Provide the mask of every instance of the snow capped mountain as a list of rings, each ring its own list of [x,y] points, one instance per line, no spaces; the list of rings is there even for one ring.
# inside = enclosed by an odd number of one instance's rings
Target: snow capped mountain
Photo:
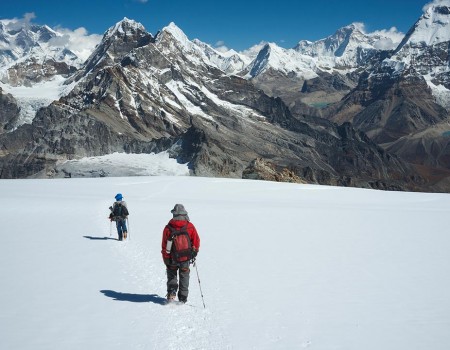
[[[78,82],[67,101],[73,108],[81,109],[90,108],[98,103],[107,96],[111,101],[111,105],[120,112],[122,118],[126,120],[130,115],[142,117],[142,114],[158,112],[168,125],[185,126],[186,116],[175,116],[180,112],[184,113],[189,110],[196,110],[198,115],[203,115],[200,108],[191,103],[198,98],[192,95],[193,89],[187,87],[195,82],[195,89],[200,89],[196,82],[200,71],[204,71],[203,78],[207,78],[209,70],[215,69],[217,74],[225,74],[210,62],[200,47],[188,39],[184,32],[173,23],[165,27],[153,37],[141,24],[125,19],[106,31],[102,41],[81,69],[72,77],[67,82]]]
[[[256,158],[273,168],[272,175],[291,181],[306,181],[351,184],[368,187],[399,189],[416,187],[416,180],[410,175],[415,172],[409,165],[394,157],[386,158],[383,150],[347,125],[341,127],[325,121],[309,118],[307,124],[293,116],[282,100],[270,97],[247,80],[235,75],[228,75],[211,63],[203,49],[192,41],[173,23],[153,36],[136,22],[124,19],[105,33],[102,41],[80,70],[67,81],[73,88],[69,93],[37,113],[30,126],[20,128],[0,138],[8,154],[0,158],[3,177],[32,176],[61,177],[60,164],[65,161],[114,153],[157,153],[165,151],[181,163],[187,163],[192,175],[240,177],[246,176],[263,179],[266,175],[251,165]],[[287,72],[304,69],[286,55],[301,55],[294,50],[285,51],[275,45],[268,44],[265,48],[271,52],[269,63],[276,67],[284,67]],[[363,159],[368,154],[377,161],[368,162]],[[348,162],[347,148],[351,148],[352,161]],[[74,173],[79,164],[75,163],[70,172]],[[400,183],[398,179],[404,179],[407,184]]]
[[[315,59],[308,55],[304,55],[293,49],[284,49],[273,43],[267,43],[260,51],[256,57],[247,68],[247,77],[255,77],[270,69],[281,72],[286,75],[291,74],[307,79],[313,78],[317,76],[316,72],[316,64]]]
[[[376,62],[382,50],[377,47],[388,47],[392,42],[393,34],[389,31],[379,32],[368,35],[363,32],[363,26],[356,23],[340,29],[330,37],[314,42],[302,40],[292,49],[283,49],[274,44],[266,44],[245,71],[245,76],[271,96],[281,97],[296,113],[303,114],[322,115],[320,110],[311,110],[310,106],[316,109],[337,102],[355,87],[360,73],[365,67]]]
[[[38,62],[42,64],[47,61],[53,60],[60,63],[64,63],[68,66],[79,66],[82,62],[74,53],[65,47],[55,44],[62,35],[47,26],[31,25],[20,22],[14,22],[10,20],[0,20],[0,77],[2,81],[19,86],[22,83],[9,76],[8,70],[12,70],[19,64],[24,65],[28,62]]]
[[[174,39],[173,42],[177,44],[179,49],[184,49],[188,51],[192,51],[196,50],[196,48],[183,31],[172,21],[168,26],[164,27],[157,35],[156,42],[163,42],[168,35]]]
[[[410,74],[419,75],[425,79],[434,96],[439,104],[450,110],[450,51],[449,47],[450,41],[450,0],[437,0],[432,3],[424,7],[424,13],[411,28],[395,51],[393,56],[383,61],[383,66],[392,71],[394,75],[399,76],[403,74]]]
[[[224,52],[220,52],[216,50],[209,45],[197,39],[194,39],[193,42],[202,49],[204,53],[210,62],[223,71],[228,74],[235,74],[242,71],[251,63],[252,60],[253,59],[243,54],[239,53],[232,49],[228,51]]]
[[[145,30],[142,24],[141,24],[126,17],[111,27],[105,32],[101,41],[96,47],[83,65],[67,82],[68,83],[76,82],[85,76],[95,68],[99,68],[111,66],[120,62],[124,55],[129,52],[132,48],[146,45],[153,40],[153,36]]]
[[[428,5],[424,8],[425,12],[409,30],[402,41],[397,48],[394,55],[390,59],[404,62],[407,66],[411,65],[415,66],[420,65],[426,57],[424,57],[424,53],[431,47],[439,48],[441,47],[445,49],[445,44],[450,42],[450,0],[440,0]],[[450,59],[443,56],[444,66],[446,61]],[[432,62],[432,66],[436,66],[436,62]]]
[[[82,65],[70,66],[64,61],[72,54],[65,45],[55,45],[64,41],[58,33],[45,26],[40,29],[24,25],[22,29],[2,21],[3,35],[0,39],[3,48],[13,39],[25,46],[30,56],[2,66],[9,83],[0,85],[0,103],[9,110],[0,120],[3,130],[12,135],[2,137],[3,146],[9,153],[0,160],[6,170],[2,176],[8,177],[55,174],[59,171],[59,162],[85,157],[102,156],[115,152],[145,153],[166,151],[181,162],[189,163],[189,168],[195,175],[264,178],[253,165],[258,158],[277,175],[292,172],[292,179],[331,184],[342,184],[381,188],[410,189],[426,187],[409,164],[389,155],[364,135],[357,133],[349,124],[339,125],[318,118],[327,116],[344,96],[348,97],[335,115],[344,119],[335,122],[351,121],[360,112],[358,125],[374,127],[370,122],[378,117],[379,105],[383,106],[381,121],[392,115],[390,98],[407,96],[407,108],[400,109],[404,115],[416,109],[418,99],[422,99],[419,116],[409,119],[414,130],[445,118],[445,110],[438,108],[425,86],[424,78],[439,89],[442,100],[447,100],[448,70],[448,43],[440,42],[408,50],[406,45],[390,58],[395,44],[401,36],[395,29],[365,34],[364,25],[354,23],[317,42],[300,41],[294,49],[284,49],[273,43],[262,43],[240,54],[232,50],[224,53],[199,40],[192,40],[173,22],[153,36],[138,22],[125,18],[105,31],[101,41]],[[441,26],[445,22],[447,7],[440,5],[427,8],[424,17],[435,18],[429,23],[413,27],[423,32],[427,27],[438,28],[429,38],[444,38]],[[411,74],[416,78],[398,86],[399,90],[391,89],[393,82],[406,74],[408,66],[412,66]],[[50,61],[40,61],[42,50],[57,47]],[[392,121],[391,139],[406,132]],[[2,50],[5,60],[15,56],[13,51]],[[30,101],[36,89],[40,89],[39,101]],[[16,115],[19,108],[22,115],[18,124]],[[385,126],[375,125],[378,132]],[[32,125],[16,128],[24,123]]]
[[[241,54],[253,60],[256,58],[259,53],[264,47],[264,46],[269,43],[265,41],[262,41],[258,44],[254,45],[251,47],[241,52]]]
[[[140,23],[126,17],[125,17],[120,21],[118,22],[113,26],[108,29],[104,35],[105,35],[105,39],[115,36],[116,34],[121,37],[134,36],[136,32],[141,31],[145,31],[145,30],[144,26]]]
[[[297,52],[316,58],[318,67],[325,68],[341,67],[353,68],[361,66],[369,58],[381,47],[384,49],[389,48],[394,48],[394,44],[391,37],[387,31],[383,33],[379,32],[370,34],[365,34],[363,25],[359,23],[354,23],[336,31],[334,34],[324,39],[313,42],[302,40],[294,48]]]
[[[415,47],[420,47],[436,45],[437,44],[450,41],[450,0],[446,0],[444,1],[436,1],[433,3],[428,5],[424,8],[425,12],[408,32],[400,45],[397,49],[397,51],[401,50],[404,46]]]
[[[69,48],[72,39],[67,32],[59,32],[48,27],[32,24],[28,20],[0,20],[0,86],[7,93],[12,94],[20,109],[19,116],[15,117],[7,123],[9,127],[4,131],[10,131],[25,123],[31,123],[37,111],[42,107],[47,106],[65,93],[66,89],[63,85],[66,78],[73,73],[81,66],[83,59],[79,57]],[[82,43],[82,39],[78,38],[78,42]],[[90,45],[84,45],[88,50]]]
[[[212,65],[221,70],[227,74],[236,74],[242,71],[251,63],[252,59],[245,54],[239,53],[232,49],[225,52],[220,52],[209,45],[197,39],[190,40],[181,29],[172,22],[167,27],[163,28],[162,33],[157,36],[156,41],[162,40],[161,36],[166,32],[173,36],[174,39],[183,47],[186,52],[198,57],[200,55],[201,59],[207,64]]]
[[[448,145],[450,98],[450,0],[437,0],[424,7],[424,13],[411,28],[393,53],[368,69],[360,76],[357,87],[350,92],[345,98],[329,110],[330,119],[336,122],[351,121],[356,128],[365,132],[377,143],[382,145],[389,151],[412,163],[427,167],[440,168],[447,172],[450,168],[450,153]]]
[[[159,48],[163,54],[167,55],[171,59],[177,60],[177,56],[181,55],[184,60],[188,60],[191,64],[196,66],[198,65],[214,67],[219,69],[225,73],[231,74],[236,72],[239,66],[245,66],[244,62],[245,58],[231,52],[228,54],[220,53],[212,48],[212,47],[198,40],[190,40],[186,35],[175,23],[171,22],[168,26],[164,27],[156,36],[155,43]]]
[[[300,41],[293,49],[285,49],[280,47],[273,43],[267,44],[259,51],[258,55],[252,62],[247,69],[248,73],[248,77],[255,77],[261,74],[270,68],[285,74],[294,74],[305,79],[311,79],[317,77],[317,73],[321,71],[332,71],[336,69],[344,73],[348,70],[354,69],[360,66],[368,60],[377,50],[377,43],[383,41],[385,47],[387,41],[391,40],[388,35],[383,36],[381,33],[370,35],[363,33],[363,25],[355,23],[337,30],[332,36],[313,42],[305,40]]]

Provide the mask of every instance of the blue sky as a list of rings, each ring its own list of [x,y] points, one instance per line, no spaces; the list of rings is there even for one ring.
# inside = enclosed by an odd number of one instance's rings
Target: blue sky
[[[430,2],[421,0],[350,0],[334,1],[310,0],[306,1],[296,0],[263,1],[249,0],[229,0],[225,1],[197,0],[77,0],[73,1],[53,0],[2,0],[0,11],[0,19],[22,18],[27,13],[33,13],[32,22],[74,30],[83,26],[90,34],[100,34],[125,17],[141,22],[152,35],[173,21],[191,39],[197,38],[214,46],[222,45],[239,51],[244,50],[262,41],[273,42],[283,47],[288,48],[295,46],[299,40],[305,39],[313,41],[331,35],[338,29],[353,22],[364,22],[367,33],[394,27],[401,32],[405,33],[421,15],[423,6]]]

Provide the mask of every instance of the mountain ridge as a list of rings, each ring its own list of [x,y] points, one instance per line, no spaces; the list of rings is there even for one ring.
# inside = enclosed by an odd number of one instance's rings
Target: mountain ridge
[[[384,150],[349,124],[338,125],[321,119],[339,111],[348,114],[359,100],[361,111],[368,110],[367,95],[356,98],[358,91],[373,90],[372,97],[380,95],[385,77],[386,60],[375,47],[365,67],[335,66],[331,72],[317,66],[318,61],[294,49],[282,49],[274,44],[266,44],[255,59],[240,73],[225,60],[233,56],[238,67],[243,61],[241,56],[221,54],[198,40],[191,41],[173,22],[153,36],[138,22],[125,18],[106,31],[101,42],[87,60],[65,82],[69,92],[51,105],[40,110],[30,124],[7,130],[0,137],[3,149],[1,177],[24,177],[55,172],[65,160],[86,156],[97,156],[114,152],[159,152],[168,151],[181,162],[188,162],[193,175],[242,177],[256,159],[269,162],[280,172],[291,171],[301,181],[373,188],[423,190],[431,187],[412,165]],[[351,46],[351,35],[367,39],[357,26],[348,26],[331,52],[341,58]],[[295,96],[320,96],[321,91],[336,99],[331,106],[324,109],[308,106]],[[291,89],[296,85],[302,88],[289,98],[276,96],[274,92]],[[348,121],[362,120],[354,126],[363,127],[365,117],[350,112]],[[381,84],[364,85],[372,75],[383,78]],[[442,106],[437,118],[430,121],[439,122],[448,118]],[[361,51],[349,50],[349,56],[362,58]],[[296,66],[289,67],[292,57],[301,57]],[[400,68],[398,77],[406,76]],[[428,82],[418,79],[419,86]],[[280,90],[268,89],[271,84]],[[429,125],[427,118],[422,127]],[[437,104],[430,102],[433,110]]]

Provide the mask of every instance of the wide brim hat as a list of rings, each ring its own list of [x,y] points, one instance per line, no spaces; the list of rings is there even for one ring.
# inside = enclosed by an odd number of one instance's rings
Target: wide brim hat
[[[183,216],[188,215],[187,211],[186,210],[182,204],[176,204],[172,210],[171,209],[171,213],[175,216]]]

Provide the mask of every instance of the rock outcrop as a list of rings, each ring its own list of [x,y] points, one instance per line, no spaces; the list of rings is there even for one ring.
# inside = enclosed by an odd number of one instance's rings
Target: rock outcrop
[[[16,122],[18,118],[20,110],[18,106],[16,101],[11,94],[4,93],[4,92],[0,86],[0,134],[6,131],[11,131]]]

